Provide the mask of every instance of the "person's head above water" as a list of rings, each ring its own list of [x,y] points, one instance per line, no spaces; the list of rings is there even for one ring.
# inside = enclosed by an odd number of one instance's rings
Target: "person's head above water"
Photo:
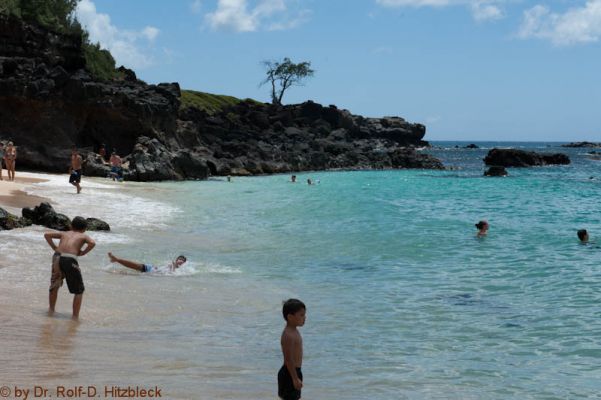
[[[587,230],[585,229],[581,229],[577,231],[577,235],[580,241],[585,242],[586,242],[589,240],[589,236]]]
[[[187,260],[187,258],[183,255],[181,255],[177,257],[174,263],[175,268],[177,268],[184,264]]]
[[[482,220],[475,224],[476,228],[480,230],[485,229],[489,228],[487,227],[489,226],[487,221],[483,220]]]
[[[486,235],[488,228],[489,230],[489,225],[487,221],[486,220],[482,220],[475,224],[475,225],[478,230],[479,230],[478,235]]]

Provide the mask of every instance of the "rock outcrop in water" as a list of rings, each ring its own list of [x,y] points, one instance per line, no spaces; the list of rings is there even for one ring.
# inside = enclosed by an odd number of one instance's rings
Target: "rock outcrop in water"
[[[8,212],[2,208],[0,208],[0,230],[11,230],[17,228],[21,228],[32,225],[31,221],[25,218],[19,217]]]
[[[44,202],[33,208],[22,208],[22,217],[34,224],[44,226],[54,230],[65,231],[69,230],[70,228],[71,219],[65,215],[60,213],[57,213],[49,203]],[[87,231],[110,231],[110,226],[104,221],[94,218],[86,218],[87,226]]]
[[[563,147],[580,148],[601,148],[601,143],[596,143],[584,141],[580,142],[574,142],[567,144],[560,145]]]
[[[64,173],[68,168],[71,145],[79,146],[86,160],[83,174],[102,176],[107,175],[108,167],[90,152],[103,144],[125,157],[125,178],[135,180],[204,179],[211,175],[244,175],[339,168],[442,168],[440,161],[415,149],[429,144],[424,141],[425,125],[408,123],[400,117],[364,118],[332,106],[324,107],[313,102],[281,107],[249,101],[225,107],[211,115],[194,107],[180,109],[181,90],[176,82],[150,85],[136,79],[134,71],[122,68],[124,79],[116,81],[100,81],[93,79],[85,69],[80,37],[59,34],[28,24],[17,18],[1,16],[0,24],[0,139],[12,139],[19,148],[18,168]]]
[[[491,166],[516,167],[545,166],[543,165],[561,165],[570,164],[570,160],[568,156],[562,153],[550,154],[541,154],[531,151],[527,151],[515,149],[499,149],[495,148],[490,150],[484,160],[485,164]]]

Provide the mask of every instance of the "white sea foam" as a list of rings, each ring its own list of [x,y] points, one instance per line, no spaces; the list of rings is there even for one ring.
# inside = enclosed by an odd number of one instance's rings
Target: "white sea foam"
[[[102,182],[97,179],[87,179],[82,185],[82,194],[76,194],[75,189],[66,182],[65,176],[59,175],[40,175],[35,176],[48,181],[34,184],[23,191],[29,194],[49,198],[57,212],[65,214],[71,217],[78,215],[99,218],[106,221],[112,227],[155,228],[165,228],[174,215],[180,212],[179,209],[163,202],[146,198],[139,195],[142,189],[136,186],[125,183]]]
[[[144,273],[145,276],[185,277],[203,273],[218,274],[237,274],[242,273],[240,269],[233,267],[225,266],[215,263],[208,263],[189,261],[186,264],[174,270],[170,270],[167,263],[154,265],[156,267],[151,273]],[[115,262],[111,264],[108,264],[101,268],[105,272],[118,274],[131,275],[138,275],[139,273],[131,269],[121,266]]]

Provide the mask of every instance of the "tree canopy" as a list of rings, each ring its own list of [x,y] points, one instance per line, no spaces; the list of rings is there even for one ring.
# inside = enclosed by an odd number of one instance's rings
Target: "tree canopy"
[[[283,96],[286,90],[294,85],[298,86],[302,85],[305,78],[313,76],[315,71],[311,68],[311,62],[304,61],[297,64],[292,62],[289,58],[285,57],[282,61],[263,61],[266,71],[267,76],[261,84],[271,83],[271,92],[272,104],[281,105]]]
[[[90,42],[88,34],[75,17],[75,10],[79,0],[0,0],[0,14],[13,15],[29,23],[36,24],[58,33],[80,35],[82,39],[82,49],[86,62],[86,68],[95,78],[107,80],[118,76],[115,67],[115,61],[109,51],[101,48],[99,43]]]

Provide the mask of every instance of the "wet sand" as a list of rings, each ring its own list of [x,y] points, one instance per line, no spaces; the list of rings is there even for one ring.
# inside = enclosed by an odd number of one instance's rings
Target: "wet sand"
[[[33,207],[38,205],[42,202],[51,202],[50,199],[29,194],[23,190],[31,185],[37,183],[46,182],[47,180],[34,173],[17,173],[14,181],[8,181],[6,170],[4,170],[2,176],[3,180],[0,183],[0,207],[10,207],[19,209],[26,207]]]

